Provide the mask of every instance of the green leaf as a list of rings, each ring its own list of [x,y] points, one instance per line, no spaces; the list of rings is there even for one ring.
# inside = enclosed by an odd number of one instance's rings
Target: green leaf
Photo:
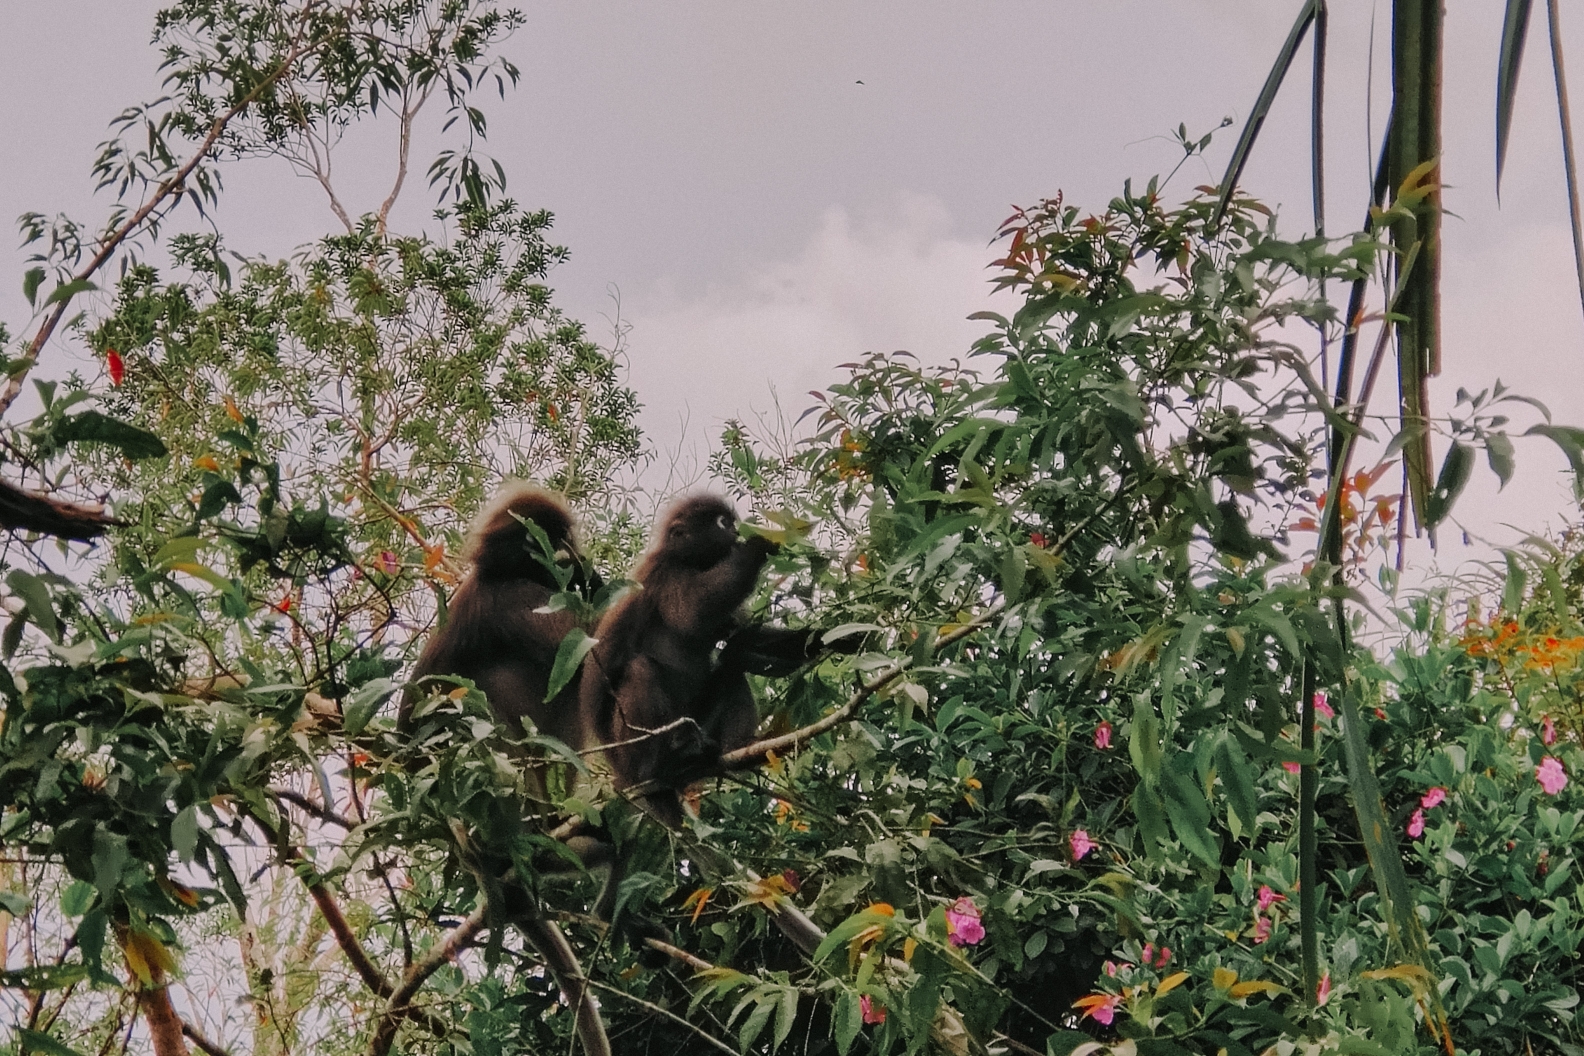
[[[1454,441],[1446,454],[1434,488],[1430,493],[1426,508],[1425,524],[1427,528],[1433,528],[1446,518],[1471,475],[1474,462],[1474,451],[1469,445]]]
[[[1323,0],[1305,0],[1282,46],[1241,132],[1220,185],[1219,199],[1212,223],[1218,224],[1224,214],[1262,126],[1272,107],[1279,90],[1300,45]]]
[[[1219,841],[1211,828],[1211,813],[1202,791],[1191,778],[1165,767],[1162,773],[1162,789],[1165,794],[1165,807],[1173,832],[1185,848],[1208,865],[1217,866],[1221,863]]]
[[[795,1023],[799,996],[797,988],[789,986],[783,992],[776,1008],[776,1016],[772,1052],[777,1051],[789,1035]]]
[[[45,1033],[19,1026],[17,1029],[20,1042],[27,1047],[48,1056],[83,1056],[80,1052],[66,1045]]]
[[[843,990],[836,1002],[834,1013],[834,1035],[839,1055],[844,1056],[850,1051],[861,1028],[861,1008],[859,995],[851,990]]]
[[[52,430],[52,438],[59,444],[78,442],[104,443],[118,448],[126,458],[135,460],[166,455],[168,450],[165,444],[153,433],[125,422],[117,420],[97,411],[87,411],[78,415],[60,419]]]
[[[86,913],[93,905],[96,895],[96,891],[93,885],[83,880],[76,880],[69,885],[60,897],[61,912],[68,917],[77,917]]]
[[[1407,960],[1425,967],[1434,979],[1438,976],[1408,882],[1394,829],[1385,812],[1378,781],[1370,758],[1364,723],[1358,704],[1360,682],[1353,682],[1338,697],[1344,749],[1353,804],[1365,850],[1379,893],[1390,936]]]
[[[553,664],[546,691],[546,702],[553,700],[571,681],[587,653],[598,643],[598,639],[589,636],[580,628],[573,628],[560,643]]]
[[[1502,489],[1511,480],[1515,467],[1515,455],[1512,442],[1505,432],[1487,434],[1485,438],[1488,463],[1492,471],[1498,478]]]
[[[771,1015],[776,1009],[776,1002],[760,999],[739,1030],[739,1040],[741,1049],[745,1052],[750,1050],[754,1042],[767,1024]]]
[[[58,285],[51,293],[44,303],[43,308],[53,304],[68,301],[80,293],[96,290],[97,286],[88,279],[80,279]]]
[[[1507,0],[1499,52],[1496,97],[1496,187],[1499,196],[1522,57],[1533,0]]]
[[[378,678],[358,687],[352,692],[344,708],[343,725],[345,734],[356,737],[401,684],[389,678]]]
[[[58,643],[61,639],[61,632],[48,588],[41,578],[21,570],[14,570],[6,576],[6,582],[11,591],[25,603],[27,613],[39,627],[52,640]]]
[[[1229,804],[1246,832],[1255,832],[1258,813],[1258,801],[1254,783],[1253,766],[1234,738],[1224,735],[1216,749],[1215,760]]]
[[[171,824],[171,838],[172,846],[183,862],[191,862],[198,840],[198,818],[196,806],[189,805],[177,813]]]
[[[31,306],[35,305],[37,291],[45,277],[45,268],[37,266],[27,270],[23,280],[23,293]]]
[[[1574,427],[1545,424],[1537,424],[1528,429],[1524,435],[1540,435],[1552,440],[1562,451],[1569,463],[1575,477],[1574,495],[1584,497],[1584,429]]]

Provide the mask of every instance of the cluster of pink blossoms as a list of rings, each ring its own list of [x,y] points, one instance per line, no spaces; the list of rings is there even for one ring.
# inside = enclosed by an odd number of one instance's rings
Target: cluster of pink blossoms
[[[972,899],[965,896],[956,900],[945,912],[949,944],[957,947],[976,945],[984,939],[986,935],[981,919],[981,912]]]
[[[1447,796],[1447,789],[1436,785],[1421,796],[1420,805],[1412,814],[1406,828],[1407,834],[1413,839],[1418,839],[1423,833],[1425,825],[1425,811],[1435,808],[1445,801]]]
[[[1269,940],[1273,925],[1273,920],[1267,913],[1274,905],[1288,901],[1286,896],[1275,891],[1268,885],[1262,885],[1256,894],[1255,921],[1253,940],[1254,944],[1262,944]]]

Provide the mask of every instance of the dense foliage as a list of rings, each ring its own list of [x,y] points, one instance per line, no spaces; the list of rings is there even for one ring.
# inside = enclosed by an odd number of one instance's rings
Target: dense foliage
[[[563,488],[579,506],[597,565],[618,581],[642,537],[622,475],[642,450],[618,360],[552,305],[547,217],[504,201],[470,151],[485,125],[468,92],[507,67],[488,50],[518,19],[464,2],[281,6],[189,1],[159,16],[175,94],[167,112],[129,111],[159,147],[141,155],[112,145],[100,164],[156,205],[121,211],[93,254],[101,267],[139,235],[166,257],[136,260],[74,333],[107,367],[103,382],[40,383],[41,413],[6,433],[6,459],[26,480],[113,497],[118,523],[94,549],[19,537],[7,551],[0,773],[4,986],[16,1052],[183,1051],[551,1052],[608,1043],[611,1051],[1194,1053],[1577,1053],[1584,900],[1579,871],[1584,567],[1577,541],[1510,555],[1505,578],[1392,602],[1378,649],[1358,645],[1360,586],[1396,523],[1397,499],[1371,493],[1391,461],[1352,473],[1338,454],[1366,419],[1328,398],[1307,346],[1343,330],[1321,290],[1378,275],[1375,240],[1284,239],[1263,205],[1203,189],[1179,205],[1152,181],[1091,214],[1055,198],[1007,220],[998,280],[1019,306],[949,368],[872,355],[822,395],[806,439],[781,447],[734,426],[713,467],[784,543],[753,606],[759,616],[866,635],[867,650],[757,683],[767,735],[786,735],[834,713],[846,720],[754,753],[701,791],[696,821],[667,832],[589,779],[564,746],[493,723],[484,697],[465,683],[418,700],[411,732],[394,724],[403,674],[457,581],[459,530],[500,477],[523,474]],[[407,131],[432,91],[451,102],[470,144],[437,160],[445,237],[393,235],[385,204],[334,235],[283,262],[227,259],[218,239],[149,228],[174,204],[177,142],[196,142],[195,191],[217,194],[220,159],[282,153],[334,189],[319,151],[346,123],[385,107]],[[1450,504],[1480,443],[1503,478],[1512,468],[1503,389],[1468,397],[1435,501]],[[569,864],[563,839],[589,821],[607,825],[630,862],[613,927],[589,913],[600,881]],[[87,275],[67,271],[40,304],[41,336],[8,366],[18,385]],[[26,291],[85,259],[68,221],[28,221],[49,246]],[[567,934],[578,972],[545,965],[520,932],[545,920]],[[579,1030],[567,994],[583,977],[598,999],[602,1031]],[[776,925],[805,912],[824,940],[807,956]],[[664,923],[669,944],[621,926],[639,914]],[[1544,421],[1543,433],[1576,452],[1578,436]]]

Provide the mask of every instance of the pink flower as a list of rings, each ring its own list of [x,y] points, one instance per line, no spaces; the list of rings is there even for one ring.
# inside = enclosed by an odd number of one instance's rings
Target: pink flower
[[[887,1015],[884,1007],[872,1001],[870,995],[860,995],[860,1004],[862,1020],[865,1024],[883,1024]]]
[[[1286,896],[1276,892],[1269,885],[1262,885],[1256,895],[1256,906],[1258,912],[1265,912],[1275,903],[1288,901]]]
[[[980,911],[971,898],[961,897],[946,910],[946,918],[949,941],[954,946],[976,945],[984,939],[986,934],[980,919]]]
[[[1548,746],[1554,744],[1557,738],[1554,720],[1548,714],[1542,715],[1541,723],[1542,729],[1541,738],[1543,743]]]
[[[1134,966],[1129,962],[1116,962],[1108,960],[1103,963],[1103,969],[1106,975],[1110,977],[1115,977],[1119,971],[1130,969]]]
[[[1561,762],[1553,756],[1546,756],[1536,769],[1536,779],[1547,794],[1557,795],[1568,782],[1567,774]]]
[[[1272,926],[1270,918],[1261,916],[1256,920],[1253,940],[1254,944],[1264,944],[1270,937]]]
[[[1143,947],[1141,957],[1142,961],[1147,965],[1152,966],[1155,958],[1155,948],[1153,943],[1146,943]]]
[[[1425,823],[1424,808],[1418,808],[1412,814],[1406,827],[1406,831],[1410,838],[1417,839],[1423,834]]]
[[[1425,810],[1433,809],[1445,801],[1447,792],[1445,788],[1437,786],[1430,789],[1421,797],[1421,808]]]
[[[396,554],[389,550],[383,550],[378,556],[375,563],[378,570],[388,575],[395,575],[401,568]]]
[[[1112,724],[1108,721],[1102,721],[1096,728],[1094,732],[1094,743],[1097,748],[1103,750],[1110,749],[1113,729]]]
[[[1084,1010],[1083,1016],[1092,1018],[1103,1025],[1111,1025],[1123,999],[1121,994],[1104,994],[1096,993],[1081,998],[1073,1004]]]
[[[1323,1006],[1327,1004],[1331,990],[1331,981],[1329,972],[1325,972],[1317,987],[1317,1004]]]
[[[1299,774],[1301,771],[1301,766],[1298,762],[1286,761],[1281,764],[1284,770],[1292,774]]]
[[[1074,862],[1080,860],[1098,846],[1084,829],[1074,830],[1069,839],[1070,848]]]
[[[1313,702],[1316,713],[1328,719],[1335,719],[1335,712],[1328,702],[1327,694],[1322,690],[1315,693],[1313,697]]]

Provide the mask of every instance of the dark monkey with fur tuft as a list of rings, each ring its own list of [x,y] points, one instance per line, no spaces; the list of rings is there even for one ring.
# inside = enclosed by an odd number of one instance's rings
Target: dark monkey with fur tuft
[[[642,588],[625,595],[601,619],[596,636],[599,640],[584,665],[580,708],[600,742],[619,788],[655,781],[667,787],[647,797],[650,811],[671,826],[682,820],[677,789],[717,769],[720,753],[750,744],[758,724],[757,710],[745,671],[775,672],[805,660],[812,635],[807,631],[741,625],[739,607],[753,593],[762,567],[776,545],[760,537],[739,538],[733,507],[716,496],[681,499],[667,514],[659,534],[634,575]],[[717,660],[716,648],[728,643]]]
[[[463,556],[472,563],[472,572],[451,598],[446,623],[434,633],[417,661],[412,677],[414,683],[432,674],[469,678],[486,694],[496,717],[520,736],[525,716],[544,734],[558,738],[574,748],[586,746],[590,730],[580,721],[576,680],[548,703],[545,696],[555,655],[563,638],[579,623],[572,611],[538,612],[562,587],[546,564],[527,526],[535,525],[551,546],[556,562],[571,566],[571,586],[589,595],[599,589],[600,581],[577,546],[572,514],[561,496],[531,485],[515,484],[504,487],[476,519]],[[398,723],[409,724],[414,697],[409,693],[402,701]]]

